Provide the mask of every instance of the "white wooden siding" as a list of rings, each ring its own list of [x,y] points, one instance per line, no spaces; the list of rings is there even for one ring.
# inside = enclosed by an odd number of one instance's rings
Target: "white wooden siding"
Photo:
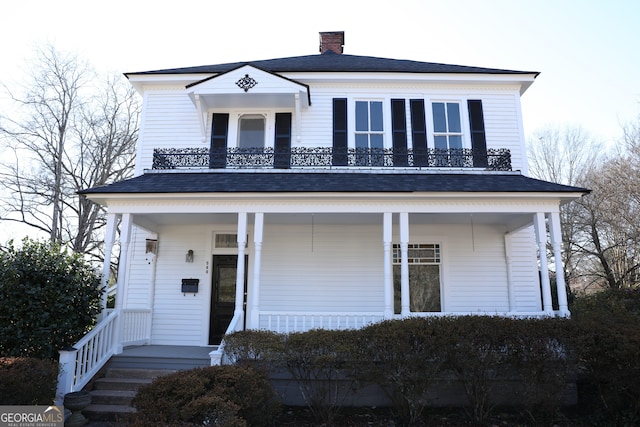
[[[348,227],[324,224],[316,224],[313,228],[309,225],[286,226],[282,225],[266,225],[264,238],[260,302],[260,310],[273,311],[358,312],[381,312],[383,305],[383,269],[382,232],[381,227],[352,225]]]
[[[148,91],[146,94],[144,131],[139,142],[142,145],[136,160],[137,173],[141,173],[145,169],[150,169],[152,165],[154,148],[208,147],[208,143],[204,145],[202,141],[201,127],[197,111],[195,107],[184,90],[173,89]]]
[[[130,244],[130,251],[129,268],[127,276],[127,291],[123,305],[127,308],[142,309],[150,309],[152,302],[149,297],[152,284],[152,266],[150,256],[146,254],[146,239],[150,236],[144,230],[134,226],[132,230],[132,238]]]
[[[162,345],[203,345],[207,344],[203,339],[208,333],[208,323],[203,321],[203,314],[208,313],[210,301],[210,276],[206,273],[206,268],[210,255],[207,245],[207,239],[202,230],[197,227],[188,226],[184,227],[164,227],[159,234],[158,254],[155,287],[151,343]],[[195,294],[182,294],[181,289],[181,282],[182,278],[190,278],[199,279],[199,292]],[[194,250],[194,263],[188,263],[184,260],[189,249]]]
[[[384,306],[382,224],[276,224],[267,222],[264,228],[260,293],[260,310],[270,312],[368,313],[381,316]],[[154,285],[151,343],[173,345],[206,345],[208,339],[211,272],[209,266],[212,254],[211,241],[214,231],[228,229],[228,225],[220,226],[214,224],[205,226],[192,225],[163,227],[158,236],[158,251],[155,284],[150,284],[151,272],[144,246],[146,233],[137,229],[132,243],[128,289],[125,308],[146,308]],[[437,225],[421,223],[410,225],[410,243],[441,243],[442,255],[444,312],[505,312],[509,310],[509,295],[504,240],[504,226],[475,224],[471,233],[471,224]],[[512,287],[517,311],[533,312],[541,309],[536,260],[531,228],[512,234]],[[181,278],[200,278],[199,292],[195,295],[181,293]],[[249,302],[249,313],[254,297],[251,292],[253,259],[252,231],[249,229]],[[194,263],[184,262],[188,249],[195,251]],[[400,242],[396,234],[393,242]]]
[[[511,237],[511,245],[512,275],[513,287],[515,294],[515,302],[518,311],[527,311],[532,312],[542,310],[541,298],[537,260],[535,237],[533,226],[514,233]]]
[[[389,112],[389,102],[391,98],[410,99],[425,99],[426,114],[431,115],[430,100],[452,99],[460,101],[463,105],[462,114],[466,114],[466,99],[482,99],[488,148],[508,148],[511,152],[513,170],[521,170],[526,161],[525,145],[521,135],[521,121],[518,105],[519,92],[517,88],[500,88],[496,89],[471,87],[467,88],[454,87],[444,88],[437,86],[395,85],[371,84],[317,84],[311,86],[312,105],[308,109],[301,111],[300,118],[294,113],[292,146],[330,147],[332,143],[332,99],[336,97],[345,97],[352,101],[357,98],[384,99],[386,111]],[[145,122],[140,142],[141,146],[138,152],[137,173],[151,167],[153,148],[184,147],[209,147],[210,123],[206,124],[206,135],[203,143],[198,112],[184,90],[176,89],[147,91],[144,114]],[[385,134],[386,146],[391,146],[391,129],[388,125]],[[296,120],[300,120],[300,141],[297,141],[297,129]],[[349,123],[349,133],[351,139],[354,127],[354,123]],[[407,116],[409,145],[410,141],[409,114]],[[468,125],[465,131],[465,139],[469,138]],[[387,117],[385,123],[390,124],[390,117]],[[433,141],[429,140],[429,146],[433,147]],[[468,121],[465,116],[462,121]]]

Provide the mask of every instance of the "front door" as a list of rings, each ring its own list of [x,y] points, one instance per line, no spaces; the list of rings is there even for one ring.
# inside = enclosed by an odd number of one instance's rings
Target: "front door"
[[[236,299],[237,255],[214,255],[213,258],[211,303],[209,345],[219,345],[233,317],[235,308]],[[243,308],[246,314],[247,277],[246,268],[249,257],[245,256],[244,293]]]

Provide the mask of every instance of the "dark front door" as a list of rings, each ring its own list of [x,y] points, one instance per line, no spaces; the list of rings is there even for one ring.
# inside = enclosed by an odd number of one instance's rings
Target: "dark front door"
[[[233,317],[235,308],[236,299],[237,255],[214,255],[212,264],[213,270],[211,300],[211,304],[209,344],[214,345],[220,344],[221,340],[229,325]],[[248,258],[249,257],[245,256],[244,293],[244,299],[243,304],[246,313],[246,303],[247,281],[246,269]]]

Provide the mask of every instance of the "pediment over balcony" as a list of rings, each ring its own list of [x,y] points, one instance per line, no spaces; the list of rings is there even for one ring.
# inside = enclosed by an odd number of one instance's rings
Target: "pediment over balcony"
[[[210,108],[289,108],[299,110],[308,108],[311,103],[309,89],[307,85],[297,82],[274,73],[268,72],[249,65],[245,65],[230,71],[210,77],[187,86],[187,93],[198,109],[205,111]]]

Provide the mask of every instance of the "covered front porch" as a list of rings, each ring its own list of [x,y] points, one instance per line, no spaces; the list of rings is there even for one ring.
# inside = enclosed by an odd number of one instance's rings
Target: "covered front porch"
[[[386,173],[319,173],[152,173],[86,192],[91,199],[108,207],[104,258],[110,261],[116,243],[120,250],[115,307],[71,352],[61,352],[61,362],[72,374],[61,382],[61,390],[71,391],[80,388],[113,355],[132,345],[164,345],[208,348],[212,365],[221,361],[221,348],[215,349],[226,333],[246,329],[265,329],[283,333],[320,328],[359,328],[380,320],[416,316],[473,315],[540,316],[569,315],[561,265],[560,203],[580,196],[580,189],[532,180],[515,173],[450,174]],[[550,270],[556,270],[558,304],[553,307]],[[111,266],[105,261],[103,280],[106,287]],[[554,249],[548,259],[547,246]]]
[[[331,213],[239,212],[203,214],[113,214],[112,221],[122,220],[123,228],[133,235],[127,246],[126,231],[120,245],[131,270],[136,264],[145,263],[144,271],[119,282],[115,311],[122,313],[122,344],[148,344],[216,345],[225,333],[246,328],[290,332],[319,328],[356,328],[385,319],[415,316],[481,314],[527,316],[569,315],[562,277],[558,284],[558,305],[553,308],[549,276],[550,264],[561,271],[560,256],[547,259],[547,237],[559,256],[560,245],[557,212],[500,213],[350,212]],[[416,286],[418,265],[426,265],[435,277],[435,292],[427,293],[436,303],[424,305],[415,300],[427,298]],[[156,225],[153,232],[135,225],[137,219],[146,224],[153,220]],[[543,256],[537,258],[530,244],[534,239]],[[180,288],[184,280],[197,283],[195,289]],[[215,319],[216,311],[226,311]],[[214,327],[222,328],[212,335]]]

